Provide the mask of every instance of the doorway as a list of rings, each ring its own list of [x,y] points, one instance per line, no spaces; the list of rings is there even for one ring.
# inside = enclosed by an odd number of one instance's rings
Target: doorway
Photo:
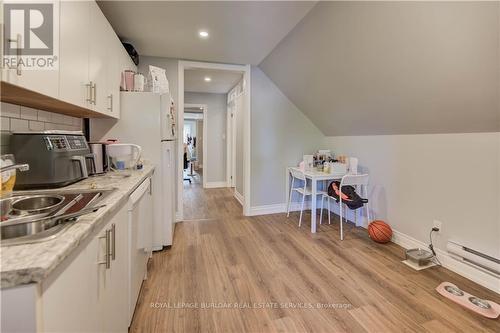
[[[183,140],[184,155],[183,160],[183,181],[190,184],[194,183],[206,187],[206,171],[208,166],[204,162],[206,154],[206,140],[207,130],[206,126],[207,108],[207,104],[185,104],[184,111]]]
[[[250,209],[250,86],[250,66],[206,63],[185,61],[180,61],[178,70],[179,78],[178,104],[179,108],[179,128],[184,129],[186,106],[202,104],[207,106],[204,118],[203,158],[202,169],[203,189],[235,187],[234,195],[242,205],[243,215],[249,215]],[[184,193],[185,189],[183,169],[179,168],[178,205],[179,220],[184,220]],[[227,89],[221,92],[224,81],[219,80],[220,77],[225,78],[232,76],[238,78]],[[184,153],[184,142],[179,142],[180,146],[179,164],[183,163]],[[223,94],[225,99],[212,98],[214,94]],[[240,103],[240,112],[236,118],[234,110]],[[239,94],[233,94],[239,84]],[[231,100],[230,96],[234,97],[238,96],[240,100]],[[224,113],[216,112],[224,107]]]

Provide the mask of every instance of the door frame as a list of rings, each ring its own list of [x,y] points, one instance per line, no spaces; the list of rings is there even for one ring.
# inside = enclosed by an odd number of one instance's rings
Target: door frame
[[[235,144],[236,130],[234,112],[234,101],[232,100],[231,102],[227,101],[226,130],[226,155],[227,159],[226,164],[226,181],[228,187],[235,187],[235,151],[236,149]],[[231,104],[231,110],[229,109]]]
[[[207,114],[208,108],[206,104],[196,104],[186,103],[183,108],[198,108],[203,109],[203,125],[202,123],[203,128],[203,132],[202,139],[203,145],[202,149],[203,161],[202,176],[203,188],[206,188],[206,171],[208,164],[207,162],[206,164],[207,158],[207,123]],[[182,129],[184,128],[184,122],[183,120],[183,124]],[[183,140],[185,138],[182,138],[182,142]],[[184,110],[183,113],[184,115]],[[183,119],[184,120],[184,116]]]
[[[179,128],[183,129],[184,123],[184,71],[187,69],[202,69],[223,70],[234,71],[242,73],[245,85],[245,90],[246,94],[244,103],[245,105],[243,119],[244,123],[243,136],[243,193],[243,215],[250,216],[251,188],[251,65],[245,65],[223,64],[217,63],[201,62],[180,60],[178,64],[178,120]],[[179,167],[178,174],[178,197],[177,204],[178,220],[182,221],[184,217],[183,212],[183,169]],[[183,162],[183,142],[179,139],[179,146],[178,163]]]

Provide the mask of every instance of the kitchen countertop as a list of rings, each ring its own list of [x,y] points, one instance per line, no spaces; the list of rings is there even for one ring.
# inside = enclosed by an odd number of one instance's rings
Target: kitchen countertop
[[[101,223],[105,223],[125,204],[133,190],[145,179],[153,173],[155,167],[150,164],[145,164],[142,170],[125,171],[131,175],[125,178],[115,176],[117,172],[111,172],[103,176],[91,177],[63,188],[65,190],[98,188],[115,188],[115,190],[102,200],[99,204],[106,204],[106,206],[93,213],[81,217],[71,226],[61,233],[54,239],[37,243],[0,247],[0,261],[1,289],[9,288],[25,284],[40,282],[45,278],[89,236]]]

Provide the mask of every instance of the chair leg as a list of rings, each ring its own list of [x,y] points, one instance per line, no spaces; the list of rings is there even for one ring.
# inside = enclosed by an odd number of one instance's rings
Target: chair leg
[[[331,212],[330,197],[327,197],[328,209],[328,222],[329,226],[331,224],[331,220],[330,216]]]
[[[305,196],[306,195],[302,195],[302,202],[300,215],[299,222],[299,227],[301,226],[301,222],[304,208]]]
[[[289,217],[290,213],[290,209],[292,198],[293,193],[291,190],[290,193],[287,206],[287,217]]]
[[[370,202],[366,203],[366,210],[367,226],[370,222],[370,214],[369,203]],[[365,188],[365,196],[368,200],[368,189],[366,185]]]
[[[294,180],[292,179],[289,196],[288,196],[287,213],[287,217],[289,217],[290,211],[290,207],[292,199],[293,190]]]
[[[339,205],[340,221],[340,239],[343,240],[343,211],[342,202],[341,200]]]
[[[353,211],[354,215],[354,218],[355,226],[358,226],[357,221],[357,217],[358,213],[357,215],[358,211],[356,210]]]
[[[324,206],[324,200],[325,196],[323,194],[322,196],[321,204],[320,219],[320,226],[322,223],[323,210]]]

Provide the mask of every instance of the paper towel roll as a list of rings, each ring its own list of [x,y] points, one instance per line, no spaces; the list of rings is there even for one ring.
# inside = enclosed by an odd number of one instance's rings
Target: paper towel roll
[[[348,162],[349,164],[349,173],[352,174],[358,174],[358,159],[355,157],[350,157]]]

